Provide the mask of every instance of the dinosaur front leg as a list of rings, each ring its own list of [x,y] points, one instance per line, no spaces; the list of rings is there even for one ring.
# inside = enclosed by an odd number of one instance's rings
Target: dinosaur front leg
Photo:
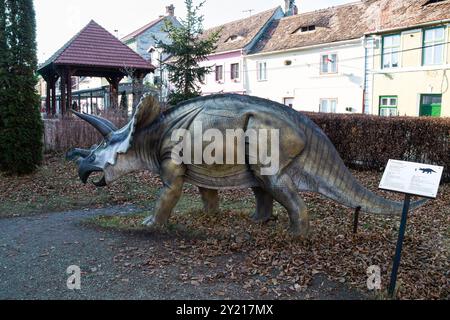
[[[164,187],[157,203],[154,216],[151,216],[144,220],[143,224],[150,227],[153,226],[164,226],[168,221],[182,194],[184,182],[184,175],[185,171],[184,167],[177,165],[170,160],[163,163],[161,171],[161,177]]]
[[[209,215],[214,215],[219,213],[220,200],[218,191],[216,190],[207,189],[203,188],[200,187],[199,189],[202,199],[204,206],[204,211]]]
[[[252,220],[259,223],[265,223],[271,220],[273,216],[273,202],[274,200],[271,194],[267,192],[261,188],[257,187],[252,189],[255,195],[256,199],[257,206],[256,211],[251,217]]]

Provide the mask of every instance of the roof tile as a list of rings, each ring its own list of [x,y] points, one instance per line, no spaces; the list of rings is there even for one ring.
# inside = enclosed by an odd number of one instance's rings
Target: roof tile
[[[152,65],[93,20],[39,68],[40,71],[52,64],[57,65],[69,65],[90,66],[114,68],[124,68],[124,67],[137,69],[150,70],[155,69]]]

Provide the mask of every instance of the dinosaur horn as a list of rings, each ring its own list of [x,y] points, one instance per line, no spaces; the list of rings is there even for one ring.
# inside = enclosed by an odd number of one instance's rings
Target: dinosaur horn
[[[89,156],[90,155],[92,151],[91,150],[81,149],[80,149],[77,148],[70,151],[66,154],[66,160],[71,161],[73,161],[81,157],[81,158],[85,158]]]
[[[90,117],[94,118],[100,121],[101,122],[102,122],[112,130],[115,131],[119,130],[118,129],[112,122],[108,120],[94,115],[90,115]]]
[[[90,115],[86,114],[82,114],[72,110],[72,111],[76,116],[92,125],[95,128],[106,138],[114,131],[115,126],[113,125],[108,121],[104,119]]]

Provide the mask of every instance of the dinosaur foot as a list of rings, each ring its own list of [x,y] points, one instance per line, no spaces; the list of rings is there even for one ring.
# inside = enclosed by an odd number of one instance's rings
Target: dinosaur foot
[[[311,235],[310,228],[303,228],[299,226],[293,225],[288,229],[289,234],[294,238],[301,240],[310,240]]]
[[[256,223],[260,223],[264,224],[273,221],[277,221],[277,217],[273,215],[268,216],[266,215],[261,215],[256,212],[257,213],[252,214],[250,217],[251,220]]]
[[[155,216],[149,216],[143,221],[142,225],[143,225],[150,228],[159,228],[164,226],[164,223],[162,223],[158,222]]]

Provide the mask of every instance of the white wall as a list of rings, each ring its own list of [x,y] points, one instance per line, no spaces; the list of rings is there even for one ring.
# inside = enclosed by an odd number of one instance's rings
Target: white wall
[[[363,113],[364,71],[365,53],[362,40],[355,41],[324,46],[317,48],[305,49],[294,51],[260,55],[251,55],[246,57],[247,94],[270,99],[283,103],[285,98],[294,98],[294,109],[301,111],[319,112],[321,99],[338,99],[337,113],[347,113],[346,108],[352,108],[354,113]],[[323,75],[320,72],[320,65],[321,55],[327,53],[338,53],[338,74]],[[267,61],[267,81],[257,81],[257,65],[257,61]],[[284,65],[286,60],[292,60],[292,65],[288,66]]]
[[[204,95],[208,95],[218,93],[245,93],[245,84],[243,58],[240,50],[234,52],[210,56],[207,61],[203,62],[199,65],[211,67],[212,72],[206,76],[205,83],[201,85],[201,90]],[[240,78],[237,81],[231,80],[231,64],[239,63]],[[222,65],[224,70],[223,75],[223,81],[220,83],[216,82],[215,66],[217,66]]]

